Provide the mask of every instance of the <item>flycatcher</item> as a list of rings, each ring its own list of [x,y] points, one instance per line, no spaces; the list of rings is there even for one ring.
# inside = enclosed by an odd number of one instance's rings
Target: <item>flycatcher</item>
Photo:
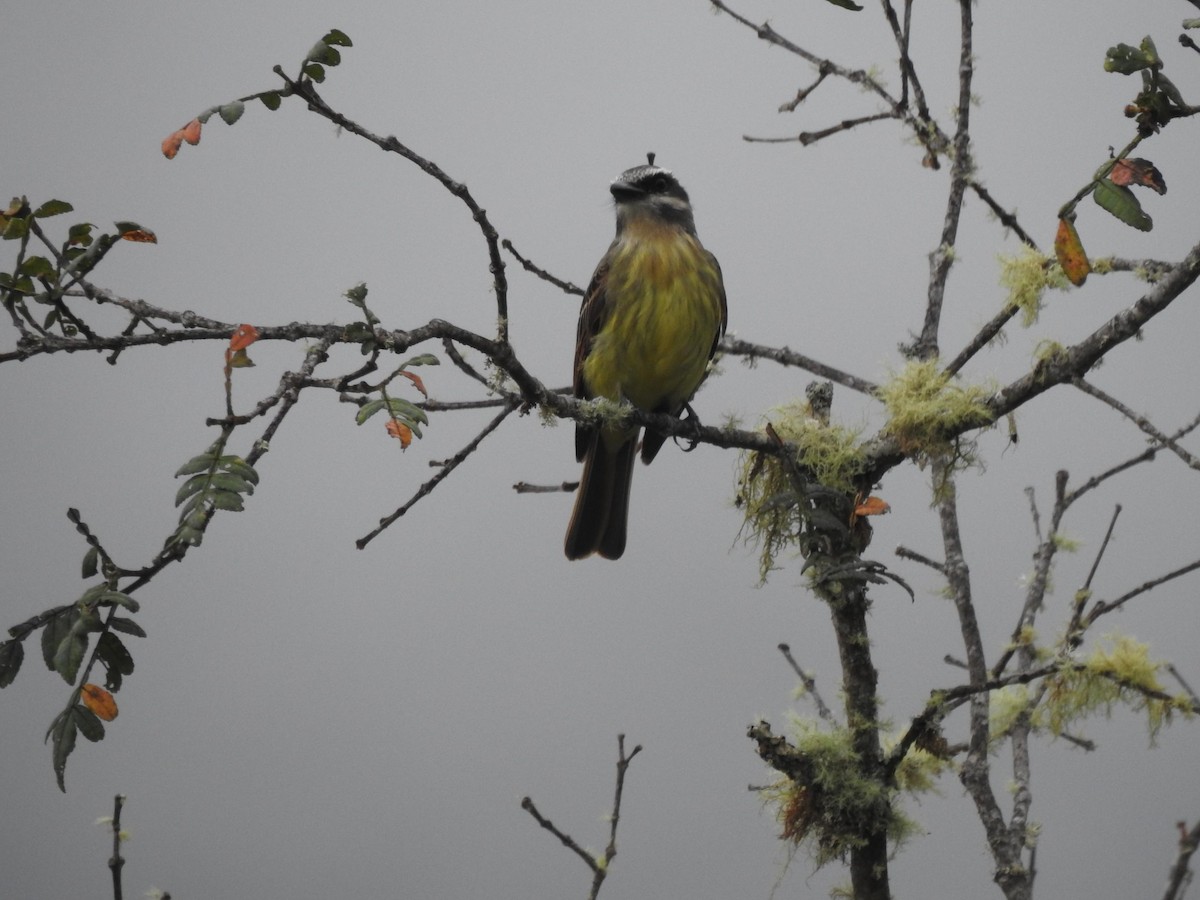
[[[727,320],[726,298],[719,263],[699,242],[688,195],[670,171],[657,167],[652,153],[648,163],[623,172],[610,185],[616,208],[616,237],[593,274],[581,307],[574,366],[574,394],[578,399],[605,398],[648,412],[679,416],[702,382]],[[576,424],[576,455],[583,468],[575,506],[565,539],[565,554],[571,560],[596,554],[617,560],[625,550],[629,494],[640,428],[613,420]],[[651,462],[665,441],[665,435],[648,430],[641,442],[642,462]]]

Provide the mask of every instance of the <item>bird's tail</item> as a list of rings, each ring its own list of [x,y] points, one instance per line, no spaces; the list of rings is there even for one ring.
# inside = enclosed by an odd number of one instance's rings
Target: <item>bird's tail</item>
[[[618,559],[625,550],[629,495],[637,445],[636,433],[614,450],[607,446],[600,429],[596,429],[586,452],[574,509],[564,543],[567,559],[581,559],[596,553],[607,559]]]

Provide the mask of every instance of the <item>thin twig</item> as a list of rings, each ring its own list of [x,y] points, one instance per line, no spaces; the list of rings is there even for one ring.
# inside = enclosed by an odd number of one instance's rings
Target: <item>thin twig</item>
[[[619,752],[613,806],[609,817],[610,825],[609,840],[603,855],[598,857],[582,847],[569,835],[556,826],[538,810],[531,798],[527,796],[522,799],[521,805],[535,820],[542,827],[557,837],[561,843],[579,856],[592,871],[593,881],[588,900],[595,900],[617,854],[616,841],[626,773],[633,758],[644,748],[637,744],[627,756],[625,749],[625,736],[621,733],[618,737]]]
[[[511,254],[521,264],[524,269],[537,277],[554,285],[566,293],[579,296],[583,295],[584,291],[572,282],[562,280],[536,265],[519,253],[511,241],[506,238],[501,241],[501,246]]]
[[[1176,441],[1156,428],[1147,418],[1133,411],[1118,400],[1080,377],[1072,379],[1071,384],[1083,392],[1099,400],[1128,419],[1140,430],[1149,436],[1158,444],[1168,449],[1192,469],[1200,470],[1200,460],[1178,445]]]
[[[497,428],[520,405],[510,400],[493,419],[469,442],[452,457],[448,459],[435,475],[421,485],[412,497],[392,513],[381,520],[376,528],[355,542],[357,549],[363,549],[375,538],[406,513],[418,502],[433,491],[439,484],[477,449],[481,442]]]
[[[1185,822],[1176,823],[1180,833],[1179,849],[1174,863],[1170,871],[1167,887],[1164,896],[1164,900],[1183,900],[1184,894],[1193,879],[1190,867],[1190,859],[1200,845],[1200,820],[1192,828],[1188,830]]]
[[[111,827],[113,838],[113,853],[108,863],[112,878],[114,900],[122,900],[123,895],[122,880],[122,871],[125,861],[121,854],[121,813],[125,799],[123,795],[117,794],[114,799],[114,810],[111,823]]]
[[[919,563],[926,566],[945,576],[946,570],[944,565],[916,551],[910,549],[902,545],[895,547],[895,553],[898,557]]]
[[[819,692],[814,678],[808,673],[802,669],[792,654],[789,645],[785,643],[779,643],[778,648],[801,681],[807,694],[811,697],[821,719],[830,722],[834,721],[832,712],[823,700]]]

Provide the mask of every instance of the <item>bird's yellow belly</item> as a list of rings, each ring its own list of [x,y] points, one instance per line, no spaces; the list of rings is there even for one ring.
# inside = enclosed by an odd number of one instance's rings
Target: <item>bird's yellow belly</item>
[[[690,399],[704,378],[713,344],[719,334],[722,311],[719,273],[699,245],[687,240],[669,248],[653,247],[654,242],[634,244],[617,254],[610,269],[607,288],[610,306],[608,320],[599,332],[584,363],[583,377],[592,395],[626,400],[642,410],[676,412]]]

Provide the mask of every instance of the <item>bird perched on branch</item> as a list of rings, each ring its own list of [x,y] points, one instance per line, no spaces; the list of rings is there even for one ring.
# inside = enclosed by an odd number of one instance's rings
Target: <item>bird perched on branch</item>
[[[679,415],[702,382],[727,320],[726,298],[719,263],[699,242],[687,193],[670,171],[654,165],[654,154],[648,154],[648,163],[624,171],[610,186],[616,209],[616,237],[594,272],[581,307],[574,367],[574,394],[579,399],[605,398],[646,412]],[[617,560],[625,550],[629,493],[640,428],[602,411],[593,422],[576,421],[576,456],[584,464],[576,501],[565,539],[565,554],[571,560],[596,554]],[[640,445],[643,463],[652,462],[666,436],[648,429]]]

